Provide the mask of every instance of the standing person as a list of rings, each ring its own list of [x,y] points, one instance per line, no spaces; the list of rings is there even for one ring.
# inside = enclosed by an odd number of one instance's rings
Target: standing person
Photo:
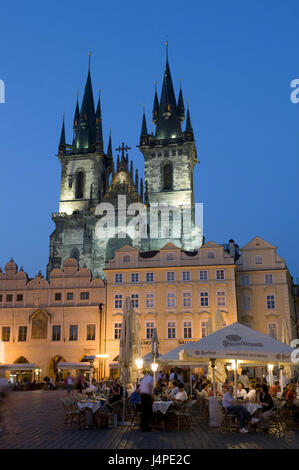
[[[153,386],[154,388],[153,378],[150,372],[146,372],[140,384],[141,400],[141,409],[142,413],[141,418],[141,431],[151,431],[150,424],[151,426],[153,410],[152,405]]]
[[[244,389],[245,389],[248,394],[249,390],[249,379],[247,370],[242,370],[242,374],[238,377],[238,381],[242,384]]]
[[[69,371],[67,374],[67,379],[66,377],[65,382],[67,393],[68,394],[69,394],[73,387],[73,379]]]
[[[84,376],[83,378],[82,374],[80,374],[77,376],[76,385],[76,389],[79,390],[80,393],[82,393],[84,381]]]

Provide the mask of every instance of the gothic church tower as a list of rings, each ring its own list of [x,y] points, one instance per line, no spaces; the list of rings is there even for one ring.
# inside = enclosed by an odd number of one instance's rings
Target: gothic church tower
[[[202,233],[200,228],[195,225],[194,198],[193,175],[195,166],[198,162],[195,142],[189,109],[187,111],[186,126],[183,132],[181,126],[185,118],[185,110],[182,91],[180,87],[178,102],[176,101],[168,59],[168,43],[166,51],[167,55],[160,102],[155,89],[152,121],[156,126],[155,135],[150,135],[147,131],[145,113],[143,117],[139,148],[144,157],[145,165],[145,197],[149,208],[157,205],[162,206],[166,204],[181,211],[181,234],[174,233],[172,210],[170,211],[169,228],[164,231],[163,221],[159,220],[158,237],[150,239],[144,243],[144,250],[157,250],[169,241],[186,250],[192,251],[202,246]],[[189,236],[184,236],[184,229],[183,210],[190,209],[191,224],[185,231]]]

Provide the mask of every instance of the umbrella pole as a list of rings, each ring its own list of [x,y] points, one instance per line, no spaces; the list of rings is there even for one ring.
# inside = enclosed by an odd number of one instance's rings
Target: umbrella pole
[[[121,422],[118,424],[122,426],[127,425],[131,424],[129,423],[131,422],[125,422],[125,404],[126,400],[125,396],[126,394],[125,392],[126,388],[125,390],[125,385],[123,385],[123,400],[122,417],[122,422]]]
[[[192,395],[192,370],[190,365],[190,378],[189,376],[190,382],[190,395]]]
[[[216,397],[216,391],[215,376],[215,368],[214,366],[212,370],[213,382],[213,396]]]
[[[237,360],[235,360],[234,378],[235,392],[235,398],[237,398]]]

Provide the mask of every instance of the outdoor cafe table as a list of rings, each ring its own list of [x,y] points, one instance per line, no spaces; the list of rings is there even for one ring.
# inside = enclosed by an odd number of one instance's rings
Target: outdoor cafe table
[[[242,406],[252,415],[259,409],[263,406],[257,403],[242,403],[241,401],[240,405]]]
[[[162,414],[166,415],[167,412],[169,408],[173,403],[173,401],[155,401],[153,404],[153,412],[158,412],[159,410]]]
[[[83,409],[88,408],[87,423],[88,426],[92,426],[93,424],[93,415],[99,410],[102,405],[102,401],[100,400],[96,400],[98,401],[83,401],[77,402],[77,405],[79,409]]]

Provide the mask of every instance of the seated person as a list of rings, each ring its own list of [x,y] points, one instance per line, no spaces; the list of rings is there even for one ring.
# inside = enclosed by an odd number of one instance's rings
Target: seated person
[[[107,402],[107,404],[112,404],[116,402],[121,400],[122,398],[121,392],[119,387],[117,386],[113,386],[111,389],[111,394]]]
[[[168,388],[167,395],[169,398],[173,398],[178,392],[179,390],[177,386],[177,381],[175,380],[171,382],[169,382]]]
[[[281,391],[280,390],[279,383],[279,381],[275,381],[274,385],[271,386],[269,392],[269,393],[272,397],[276,397],[277,396],[277,392]]]
[[[200,393],[199,391],[199,395],[205,398],[208,398],[210,389],[210,385],[207,383],[206,383],[202,385],[202,389]]]
[[[268,430],[268,421],[273,412],[274,404],[271,396],[269,393],[268,387],[266,384],[262,384],[261,387],[261,392],[259,400],[259,402],[262,406],[261,423],[264,430]]]
[[[246,390],[243,387],[243,385],[240,381],[237,386],[237,397],[238,399],[242,399],[244,400],[246,398],[247,394]]]
[[[136,390],[130,395],[129,402],[130,404],[134,405],[137,411],[141,411],[141,396],[140,385],[137,385]]]
[[[250,384],[249,387],[249,391],[246,396],[245,399],[246,401],[255,402],[256,398],[256,390],[253,384]]]
[[[254,424],[260,420],[251,416],[251,415],[243,406],[239,405],[237,400],[233,396],[233,387],[228,385],[227,392],[222,399],[222,403],[223,407],[227,410],[229,414],[235,414],[239,416],[240,420],[240,433],[248,433],[248,431],[245,427],[245,420],[253,423]]]
[[[178,388],[179,392],[174,395],[174,400],[179,401],[186,401],[188,398],[187,394],[184,388],[184,384],[180,383],[179,382]]]
[[[295,396],[294,387],[292,383],[289,383],[287,386],[286,400],[291,401],[289,402],[293,402],[295,400]]]

